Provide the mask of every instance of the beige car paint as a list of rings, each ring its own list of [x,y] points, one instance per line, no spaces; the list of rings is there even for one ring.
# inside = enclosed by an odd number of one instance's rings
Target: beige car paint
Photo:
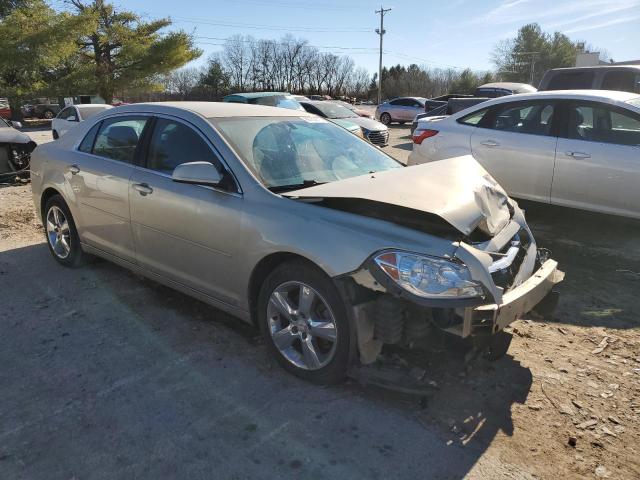
[[[308,117],[307,113],[275,108],[249,105],[183,102],[170,104],[137,104],[115,108],[81,124],[59,140],[37,148],[32,158],[34,204],[40,213],[44,196],[56,191],[63,196],[75,220],[83,248],[209,303],[249,322],[256,299],[252,287],[253,274],[274,255],[293,254],[311,261],[332,278],[357,272],[374,253],[387,249],[399,249],[437,257],[453,258],[458,250],[475,278],[485,284],[498,303],[502,292],[493,283],[487,271],[487,248],[498,249],[507,238],[497,230],[528,229],[520,208],[512,201],[513,217],[505,222],[505,197],[478,165],[468,158],[373,174],[379,181],[366,176],[337,182],[296,192],[297,200],[272,193],[263,186],[207,119],[228,116]],[[174,182],[168,175],[79,152],[77,146],[94,123],[102,119],[122,115],[163,116],[178,119],[201,134],[235,179],[237,191],[223,191],[217,188]],[[378,202],[388,202],[439,215],[460,230],[460,238],[484,220],[487,228],[496,234],[493,240],[481,245],[462,245],[459,240],[447,239],[393,223],[393,218],[382,220],[319,206],[299,197],[308,196],[362,196]],[[154,191],[147,194],[133,187],[144,183]],[[536,243],[532,240],[533,250],[529,254],[532,270]],[[409,194],[402,194],[403,185],[417,189]],[[80,172],[70,173],[74,165]]]

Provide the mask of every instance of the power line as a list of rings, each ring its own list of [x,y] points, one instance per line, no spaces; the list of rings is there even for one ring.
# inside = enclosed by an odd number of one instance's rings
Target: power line
[[[305,44],[301,47],[306,47],[326,49],[353,50],[358,50],[377,51],[377,48],[373,47],[353,47],[331,46],[313,45],[309,44]],[[242,38],[224,37],[215,37],[203,36],[195,35],[195,38],[199,38],[209,40],[215,40],[226,41],[231,40],[236,41],[240,41],[244,43],[252,43],[256,41]],[[273,40],[263,40],[261,39],[257,41],[264,41],[272,44],[279,45],[287,45],[287,43]]]
[[[276,7],[291,8],[301,8],[305,10],[339,11],[349,11],[360,10],[360,7],[353,7],[335,6],[332,4],[320,4],[317,2],[312,6],[292,3],[288,3],[254,0],[234,0],[234,3],[242,3],[262,6],[266,6],[270,8]]]
[[[198,19],[190,17],[185,17],[177,16],[172,18],[179,22],[193,23],[200,24],[217,26],[252,29],[259,30],[288,31],[295,31],[313,33],[360,33],[369,32],[369,29],[339,29],[293,26],[283,26],[259,24],[228,22],[205,19]]]

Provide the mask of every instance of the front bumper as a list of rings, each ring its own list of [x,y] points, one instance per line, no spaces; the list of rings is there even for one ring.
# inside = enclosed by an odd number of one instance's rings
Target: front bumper
[[[464,310],[463,323],[460,331],[451,332],[459,334],[463,337],[480,333],[494,334],[503,329],[518,318],[534,309],[552,290],[555,285],[563,280],[565,273],[557,269],[557,261],[547,260],[530,277],[517,287],[505,293],[500,304],[489,304],[476,307],[469,307]]]

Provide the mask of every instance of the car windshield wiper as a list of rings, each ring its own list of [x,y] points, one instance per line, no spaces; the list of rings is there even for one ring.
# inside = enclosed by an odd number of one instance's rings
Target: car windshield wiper
[[[318,182],[315,180],[303,180],[303,182],[295,184],[281,185],[269,187],[269,190],[275,193],[279,193],[283,192],[297,190],[323,184],[327,182]]]

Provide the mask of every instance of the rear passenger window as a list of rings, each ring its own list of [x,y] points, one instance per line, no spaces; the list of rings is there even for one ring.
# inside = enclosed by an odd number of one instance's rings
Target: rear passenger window
[[[91,153],[96,135],[101,124],[100,121],[93,126],[85,136],[78,148],[79,151],[86,153]]]
[[[93,150],[93,154],[107,158],[122,161],[128,163],[133,163],[136,149],[139,140],[147,120],[147,118],[143,117],[134,118],[130,117],[119,117],[110,119],[103,121],[99,132],[96,138]]]
[[[486,108],[470,114],[459,119],[458,122],[464,124],[473,126],[477,126],[481,121],[489,110]]]
[[[541,102],[532,103],[527,101],[527,103],[511,104],[507,104],[497,107],[489,122],[485,126],[492,129],[517,133],[549,136],[551,133],[551,126],[554,110],[553,104]]]
[[[550,81],[547,87],[547,90],[585,89],[590,89],[593,83],[594,73],[590,71],[584,71],[582,72],[563,72],[555,74]]]
[[[171,174],[177,165],[190,162],[203,161],[212,163],[220,169],[219,163],[211,149],[202,138],[191,128],[179,122],[158,118],[149,147],[147,162],[147,168]]]

